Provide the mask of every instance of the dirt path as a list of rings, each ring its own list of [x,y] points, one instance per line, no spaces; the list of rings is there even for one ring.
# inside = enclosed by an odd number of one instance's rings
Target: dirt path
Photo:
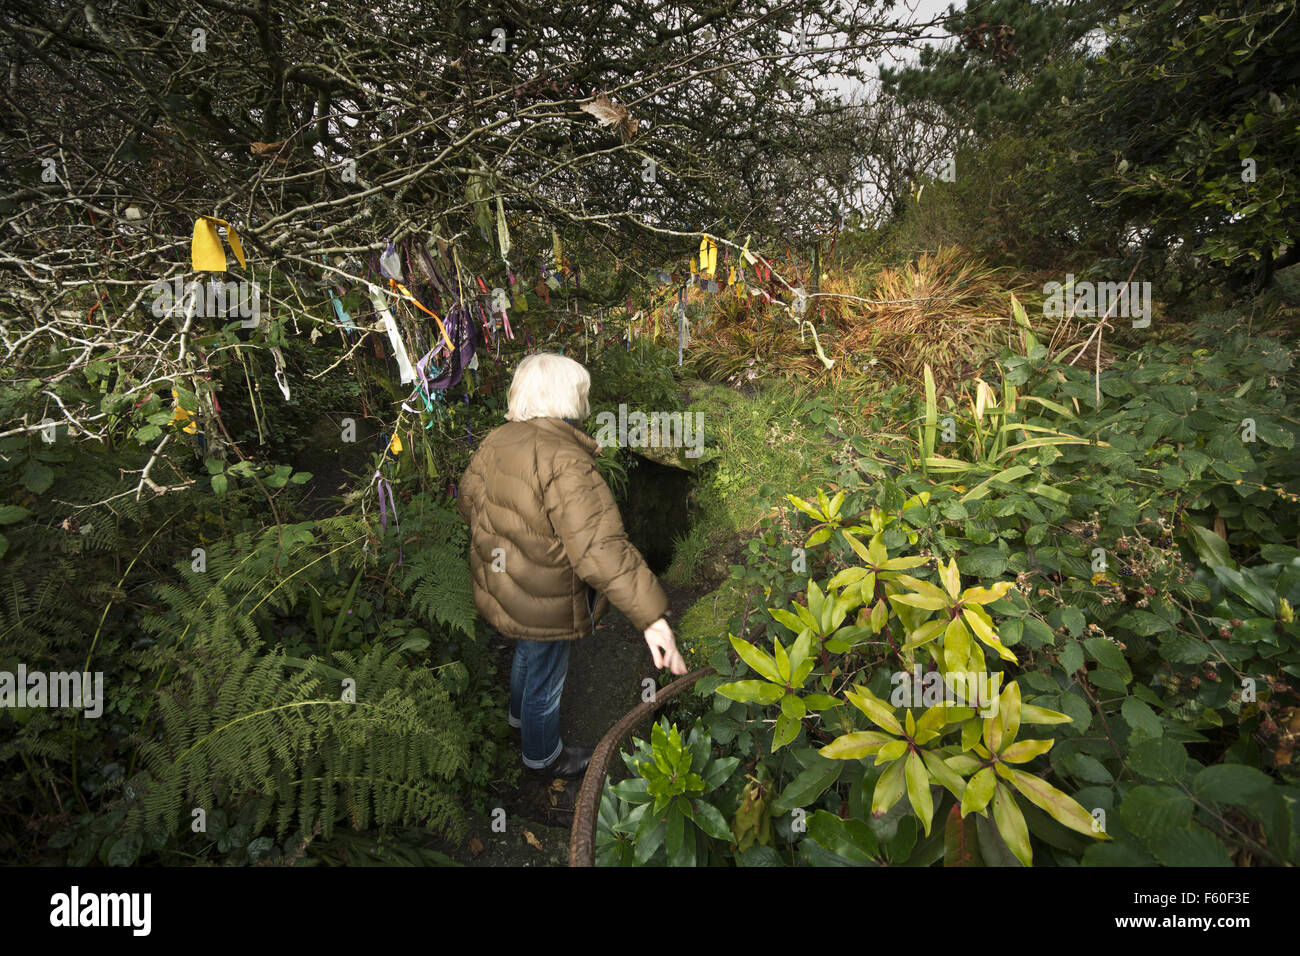
[[[594,747],[607,730],[642,700],[643,680],[657,677],[645,639],[618,609],[611,608],[593,636],[577,641],[571,651],[568,673],[561,705],[560,731],[565,745]],[[473,818],[469,838],[482,844],[483,851],[474,857],[466,845],[451,854],[456,860],[475,866],[566,866],[573,804],[580,781],[570,781],[562,787],[521,775],[514,788],[504,788],[499,792],[500,804],[506,812],[506,833],[492,832],[489,819]],[[664,585],[670,604],[670,620],[677,620],[705,592]],[[503,702],[507,698],[509,673],[513,645],[506,640],[493,644]],[[535,848],[525,834],[530,832],[542,848]],[[610,772],[623,770],[619,760]],[[518,751],[518,735],[514,736],[514,748]],[[649,728],[636,734],[644,738]]]

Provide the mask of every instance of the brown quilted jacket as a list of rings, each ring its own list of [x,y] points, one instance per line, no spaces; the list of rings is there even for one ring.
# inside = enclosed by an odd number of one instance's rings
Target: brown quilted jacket
[[[621,609],[639,631],[647,628],[667,612],[668,600],[657,579],[627,537],[616,502],[595,464],[598,443],[584,432],[559,418],[539,418],[502,425],[483,438],[459,484],[457,507],[471,529],[470,564],[476,608],[486,621],[505,637],[538,641],[571,640],[590,634],[610,603]]]

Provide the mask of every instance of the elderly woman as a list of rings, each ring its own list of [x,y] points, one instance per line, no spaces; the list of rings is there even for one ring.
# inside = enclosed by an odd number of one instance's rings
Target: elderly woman
[[[475,604],[482,617],[502,635],[516,641],[510,684],[509,722],[521,730],[523,764],[540,775],[574,778],[584,773],[592,749],[564,746],[559,733],[559,713],[571,642],[592,632],[611,602],[643,633],[655,665],[680,676],[687,670],[664,616],[669,603],[656,577],[627,537],[616,502],[594,463],[599,444],[576,426],[589,415],[590,375],[581,364],[557,354],[537,353],[521,360],[509,389],[507,421],[484,438],[461,480],[457,507],[471,529],[470,562]]]

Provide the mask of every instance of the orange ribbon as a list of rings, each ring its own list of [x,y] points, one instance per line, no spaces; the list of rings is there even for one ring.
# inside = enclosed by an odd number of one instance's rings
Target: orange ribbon
[[[442,321],[438,315],[419,302],[400,282],[390,278],[390,285],[395,288],[407,299],[435,320],[449,351],[454,351],[455,346],[448,334]]]

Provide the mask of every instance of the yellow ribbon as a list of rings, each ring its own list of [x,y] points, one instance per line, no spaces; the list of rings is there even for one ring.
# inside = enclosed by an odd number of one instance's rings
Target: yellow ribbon
[[[715,242],[706,236],[701,240],[699,260],[701,274],[707,277],[712,277],[716,270],[717,247]]]
[[[192,413],[185,409],[180,404],[180,398],[177,390],[173,389],[171,392],[175,406],[174,413],[170,423],[185,422],[181,430],[192,435],[196,432],[196,425]]]
[[[235,229],[226,220],[202,215],[195,223],[192,241],[192,265],[194,270],[226,272],[226,258],[217,229],[218,225],[226,226],[228,241],[241,267],[245,267],[246,263],[241,243]]]

